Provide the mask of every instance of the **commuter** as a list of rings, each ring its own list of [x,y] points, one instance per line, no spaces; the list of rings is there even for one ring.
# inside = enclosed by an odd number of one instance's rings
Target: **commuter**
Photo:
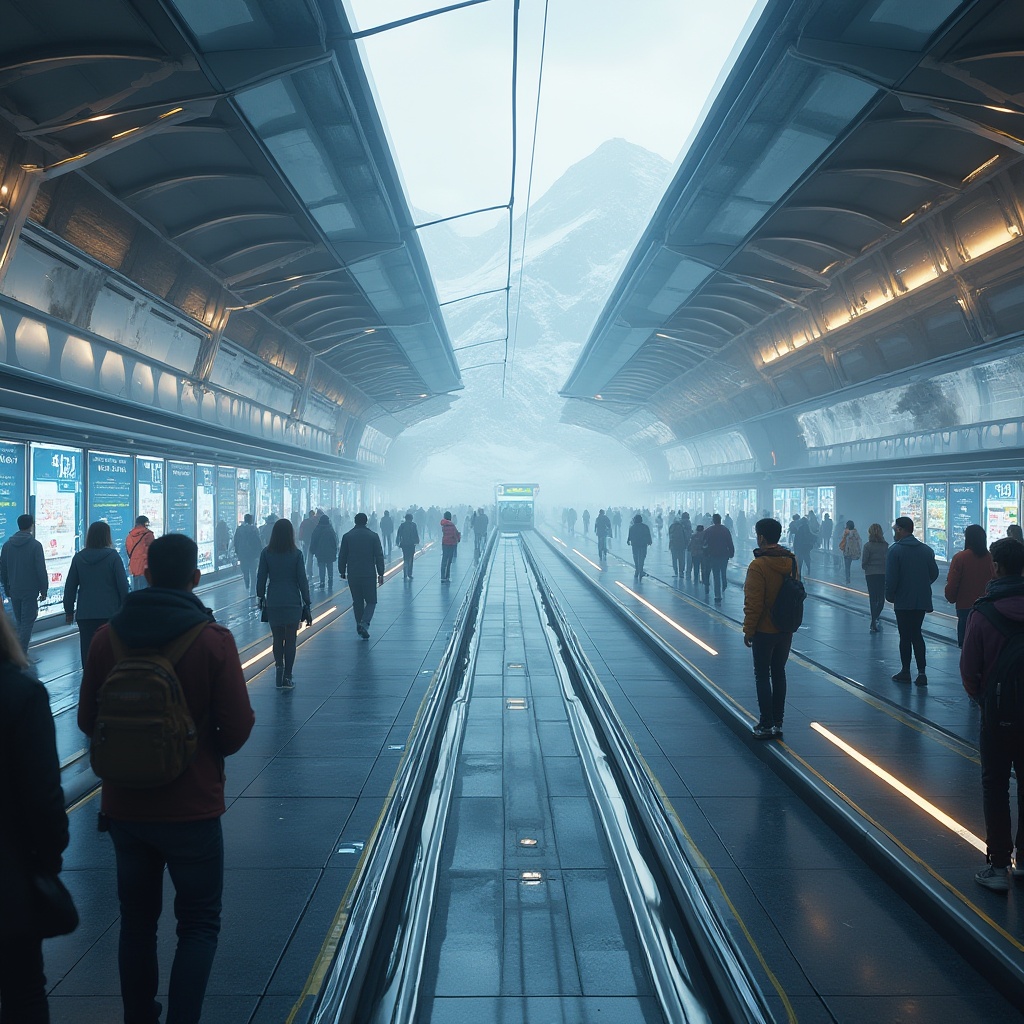
[[[312,574],[313,553],[311,549],[311,542],[312,534],[316,524],[316,510],[310,509],[306,518],[301,521],[298,528],[298,541],[301,548],[306,575],[311,578]]]
[[[568,527],[569,533],[574,535],[575,531],[575,526],[577,519],[577,514],[574,508],[570,507],[567,516]]]
[[[802,571],[806,568],[806,572],[809,576],[811,569],[811,553],[814,547],[815,537],[812,531],[809,518],[805,516],[800,519],[793,539],[793,550]]]
[[[798,513],[794,513],[787,528],[787,534],[790,545],[793,545],[801,517]]]
[[[0,1019],[16,1024],[49,1024],[42,946],[36,914],[31,904],[30,881],[31,874],[54,875],[61,871],[62,853],[69,843],[68,821],[64,804],[54,726],[47,691],[41,683],[24,671],[29,665],[7,616],[0,610],[0,772],[4,781],[0,796],[0,898]]]
[[[621,539],[622,513],[617,507],[612,513],[611,518],[614,538]]]
[[[17,521],[19,529],[0,548],[0,584],[6,597],[10,600],[17,627],[17,637],[23,652],[27,655],[33,627],[38,615],[39,601],[45,601],[48,591],[48,577],[42,545],[33,537],[34,517],[28,514],[22,514]]]
[[[163,786],[142,788],[103,782],[99,827],[110,832],[116,857],[117,892],[120,905],[119,971],[125,1022],[159,1021],[157,933],[163,898],[164,865],[174,886],[177,945],[169,980],[167,1021],[199,1022],[220,928],[224,854],[220,817],[224,812],[224,758],[240,749],[251,734],[254,717],[233,636],[193,594],[200,579],[197,544],[182,534],[168,534],[152,542],[146,574],[150,588],[129,595],[120,611],[97,634],[91,647],[79,694],[78,725],[90,738],[95,733],[101,688],[122,653],[166,648],[197,627],[203,627],[174,667],[191,717],[198,726],[197,751],[181,775]]]
[[[703,532],[703,545],[707,557],[710,579],[705,578],[705,595],[709,593],[712,579],[714,583],[715,603],[721,603],[724,591],[727,587],[726,573],[728,561],[736,555],[731,533],[722,523],[722,516],[716,512],[712,517],[712,525]]]
[[[1016,540],[1019,542],[1024,543],[1024,533],[1018,524],[1010,524],[1007,528],[1006,535],[1008,538]]]
[[[441,582],[446,582],[450,581],[450,565],[456,554],[458,544],[461,539],[461,535],[457,529],[452,519],[452,515],[449,511],[445,511],[440,521],[440,527],[442,534]]]
[[[310,595],[305,558],[295,545],[294,528],[289,519],[279,519],[274,525],[267,547],[261,552],[257,574],[257,595],[264,619],[271,627],[277,687],[290,689],[294,686],[293,675],[297,632],[301,619],[311,624]]]
[[[269,543],[271,534],[274,526],[279,519],[273,512],[264,517],[264,521],[263,525],[259,527],[258,532],[260,536],[262,548],[265,548]]]
[[[834,522],[827,511],[823,516],[820,524],[819,531],[820,546],[824,554],[828,554],[829,560],[831,562],[831,548],[833,536]]]
[[[243,522],[237,527],[234,536],[234,542],[235,554],[239,561],[243,580],[247,595],[255,597],[256,589],[256,579],[258,563],[263,546],[259,531],[254,524],[252,514],[246,513],[243,518]]]
[[[584,509],[582,514],[583,530],[585,536],[589,531],[590,521],[591,517],[588,509]]]
[[[868,540],[863,546],[861,558],[861,566],[864,573],[868,593],[871,622],[869,632],[882,632],[879,619],[885,603],[885,574],[886,558],[889,545],[884,538],[883,530],[880,524],[874,523],[868,527]]]
[[[752,730],[758,740],[782,736],[787,686],[786,665],[792,642],[792,632],[780,632],[773,623],[772,610],[785,577],[791,575],[799,580],[799,570],[795,556],[779,544],[782,528],[777,519],[762,519],[755,524],[757,545],[745,579],[743,632],[745,645],[752,650],[755,682],[759,711],[759,720]]]
[[[732,518],[727,512],[724,516],[722,520],[722,524],[728,529],[731,535],[734,535],[734,523]]]
[[[382,543],[382,547],[385,558],[389,558],[393,547],[394,525],[394,521],[390,514],[390,510],[385,510],[379,524],[379,530]]]
[[[986,586],[994,577],[993,559],[988,549],[986,531],[977,524],[966,526],[964,533],[964,549],[955,553],[949,564],[944,591],[946,602],[955,604],[957,616],[957,640],[959,648],[963,647],[966,624],[975,602],[985,594]]]
[[[698,524],[689,544],[689,552],[690,558],[688,578],[692,577],[692,581],[698,583],[708,581],[708,574],[704,544],[704,536],[705,528],[703,524]]]
[[[648,548],[652,545],[653,541],[649,526],[643,522],[642,514],[636,514],[628,532],[627,545],[631,546],[635,570],[634,579],[640,579],[646,575],[644,571],[644,565]]]
[[[364,640],[369,639],[369,626],[375,611],[377,600],[376,588],[384,584],[385,561],[379,535],[367,527],[367,516],[363,513],[357,513],[354,518],[355,527],[342,536],[338,560],[339,576],[341,580],[348,579],[357,634]]]
[[[1024,544],[1008,537],[992,543],[991,553],[995,574],[968,620],[960,664],[963,686],[970,697],[981,704],[980,749],[984,815],[986,828],[987,865],[974,878],[979,885],[992,890],[1006,892],[1010,886],[1010,877],[1024,877],[1024,754],[1024,723],[1016,715],[1010,724],[1001,723],[995,685],[989,685],[1005,644],[1024,628]],[[1009,789],[1011,771],[1017,778],[1017,825],[1015,842],[1011,832]],[[1019,677],[1005,680],[1006,685],[1015,685],[1019,714],[1021,686]],[[1011,669],[1021,670],[1019,658]],[[1017,853],[1010,866],[1014,846]]]
[[[847,584],[851,583],[851,566],[853,561],[862,558],[862,540],[852,520],[848,520],[838,547],[843,555],[845,566],[845,580]]]
[[[483,552],[486,542],[489,524],[489,519],[483,508],[479,508],[474,515],[472,522],[472,527],[474,535],[475,546],[474,551],[474,557],[479,558]]]
[[[313,530],[310,542],[311,551],[317,562],[319,578],[319,589],[324,591],[326,582],[326,590],[333,590],[333,579],[334,567],[338,552],[338,539],[329,517],[326,513],[321,513]]]
[[[674,519],[668,527],[668,543],[673,565],[673,576],[677,578],[684,575],[686,562],[686,545],[687,539],[684,520]]]
[[[403,579],[413,580],[413,565],[416,547],[420,542],[420,536],[415,522],[413,513],[406,513],[403,522],[399,525],[396,537],[396,543],[403,553]]]
[[[654,519],[654,523],[657,536],[657,541],[660,547],[662,537],[662,532],[664,524],[663,516],[659,510]]]
[[[136,519],[133,528],[128,534],[125,541],[125,551],[128,556],[131,591],[145,589],[147,585],[145,573],[148,562],[148,550],[156,535],[149,528],[149,517],[140,514]]]
[[[594,522],[594,529],[598,545],[598,552],[599,560],[607,560],[607,556],[608,540],[612,531],[612,522],[610,518],[606,513],[604,509],[600,509],[598,514]]]
[[[114,548],[109,524],[97,520],[88,527],[85,548],[74,555],[66,579],[63,600],[66,624],[76,621],[76,598],[77,602],[77,621],[83,670],[86,664],[89,648],[95,634],[121,607],[129,591],[123,560]]]
[[[894,682],[907,683],[911,681],[910,670],[911,650],[914,654],[918,674],[914,682],[919,686],[927,685],[925,643],[921,632],[925,614],[933,610],[931,584],[938,578],[939,572],[932,549],[913,537],[914,523],[907,517],[898,517],[893,526],[895,543],[888,549],[886,561],[885,590],[886,600],[893,604],[898,627],[901,670],[891,678]]]

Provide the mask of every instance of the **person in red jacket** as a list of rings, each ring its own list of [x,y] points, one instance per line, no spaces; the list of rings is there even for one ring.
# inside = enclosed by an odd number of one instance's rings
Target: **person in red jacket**
[[[450,578],[450,569],[451,563],[456,554],[458,545],[461,540],[461,535],[452,520],[450,511],[445,511],[440,522],[442,538],[441,582],[448,582]]]
[[[199,727],[198,751],[181,776],[157,788],[135,788],[103,783],[101,802],[101,829],[109,828],[115,851],[120,914],[119,967],[125,1021],[158,1022],[161,1009],[155,998],[158,984],[157,939],[165,864],[174,883],[178,941],[170,979],[168,1020],[198,1021],[216,949],[220,925],[224,854],[220,817],[224,812],[224,758],[244,746],[255,721],[234,639],[192,592],[199,580],[196,543],[182,534],[169,534],[153,541],[148,550],[147,588],[130,594],[119,612],[95,634],[83,675],[78,706],[78,726],[89,737],[95,732],[99,691],[115,663],[111,630],[128,650],[160,649],[200,623],[208,623],[175,666],[192,719]]]
[[[975,602],[984,595],[987,585],[995,577],[992,557],[988,550],[986,532],[980,525],[974,524],[966,527],[964,533],[964,549],[955,553],[949,565],[944,595],[948,603],[955,604],[958,620],[957,633],[958,647],[963,648],[966,623]]]

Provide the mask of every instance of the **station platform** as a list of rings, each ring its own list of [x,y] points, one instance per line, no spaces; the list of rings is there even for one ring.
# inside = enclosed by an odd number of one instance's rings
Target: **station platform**
[[[871,635],[855,595],[809,601],[791,661],[785,740],[760,745],[748,736],[755,705],[751,665],[736,624],[742,604],[742,569],[734,570],[721,607],[703,601],[703,588],[673,585],[667,547],[649,552],[649,578],[636,585],[624,543],[599,567],[594,543],[538,531],[526,540],[688,842],[688,855],[779,1021],[1014,1020],[1021,1013],[910,903],[796,790],[786,771],[806,769],[865,813],[893,852],[974,914],[990,918],[1024,960],[1018,892],[1002,897],[973,886],[983,853],[897,793],[811,726],[823,725],[947,811],[970,834],[983,836],[975,712],[958,684],[956,643],[930,643],[928,688],[892,684],[895,628]],[[221,584],[201,595],[236,634],[258,720],[249,744],[227,762],[226,879],[223,929],[203,1020],[218,1023],[299,1021],[330,954],[346,887],[373,831],[472,574],[472,549],[463,544],[449,584],[440,583],[438,549],[422,552],[411,584],[393,572],[382,589],[369,643],[358,639],[348,612],[347,587],[316,595],[316,624],[300,636],[293,692],[274,688],[266,635],[239,583]],[[663,1020],[638,967],[639,954],[608,876],[574,752],[551,689],[553,675],[511,539],[500,538],[480,623],[481,646],[418,1019],[449,1024],[558,1020],[564,1024]],[[53,1021],[79,1024],[120,1019],[116,957],[118,922],[112,846],[95,828],[95,798],[74,807],[64,875],[83,916],[78,932],[45,944]],[[38,667],[56,705],[70,693],[78,655],[77,635],[40,649]],[[518,843],[524,819],[543,836],[549,886],[526,891],[514,881],[524,858]],[[608,591],[679,655],[668,659],[608,605]],[[169,885],[159,948],[165,980],[174,943]],[[512,721],[502,709],[509,697],[528,697],[532,714]],[[84,744],[59,727],[66,757]],[[732,709],[724,715],[709,691]]]

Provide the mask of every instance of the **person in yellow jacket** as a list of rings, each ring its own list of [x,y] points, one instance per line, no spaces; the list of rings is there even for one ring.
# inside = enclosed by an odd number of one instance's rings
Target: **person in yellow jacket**
[[[794,554],[778,544],[783,528],[777,519],[760,519],[755,526],[757,545],[747,571],[744,587],[744,611],[743,632],[745,645],[752,649],[755,682],[760,718],[752,734],[759,739],[782,737],[786,695],[786,664],[790,651],[793,634],[780,632],[772,622],[771,611],[785,577],[791,574],[799,580],[799,571]]]

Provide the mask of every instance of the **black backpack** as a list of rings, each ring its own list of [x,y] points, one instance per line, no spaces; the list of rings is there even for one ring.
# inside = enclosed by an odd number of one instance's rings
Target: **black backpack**
[[[974,610],[986,618],[1005,640],[995,664],[987,677],[985,690],[982,696],[983,714],[987,725],[1003,727],[1024,726],[1024,625],[1009,619],[996,609],[991,601],[981,600],[974,605]]]
[[[770,617],[775,628],[781,633],[791,633],[796,631],[802,623],[803,609],[806,593],[804,585],[796,576],[797,565],[795,557],[791,555],[792,565],[790,574],[783,578],[780,589],[770,610]]]

